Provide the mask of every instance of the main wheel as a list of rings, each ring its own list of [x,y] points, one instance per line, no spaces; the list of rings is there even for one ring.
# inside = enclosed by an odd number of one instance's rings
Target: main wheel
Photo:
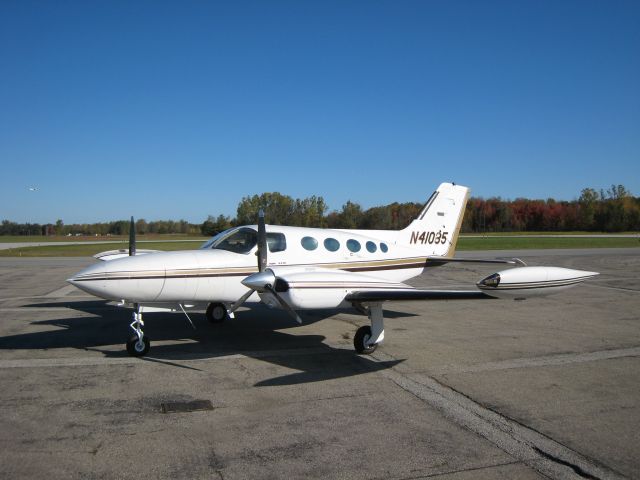
[[[377,347],[377,343],[369,346],[367,343],[371,337],[371,327],[367,325],[368,326],[363,326],[358,329],[354,337],[354,346],[357,353],[362,354],[370,354],[374,352]]]
[[[147,354],[150,348],[150,342],[148,338],[143,335],[141,339],[139,340],[137,335],[133,335],[126,344],[126,348],[128,353],[132,356],[143,356]]]
[[[225,305],[221,303],[210,303],[206,311],[206,316],[208,320],[212,323],[221,323],[225,321],[228,317],[227,309]]]

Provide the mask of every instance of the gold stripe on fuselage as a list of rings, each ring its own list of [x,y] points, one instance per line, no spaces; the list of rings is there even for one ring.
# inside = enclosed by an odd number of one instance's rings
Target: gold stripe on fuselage
[[[246,276],[258,272],[257,267],[223,267],[219,268],[205,268],[158,270],[111,272],[104,272],[84,275],[75,279],[77,281],[108,280],[139,279],[178,278],[214,277],[233,276]],[[424,257],[411,257],[411,258],[356,262],[346,262],[311,264],[282,265],[285,267],[316,267],[330,269],[344,270],[354,272],[396,270],[400,269],[423,268],[428,265],[428,259]]]

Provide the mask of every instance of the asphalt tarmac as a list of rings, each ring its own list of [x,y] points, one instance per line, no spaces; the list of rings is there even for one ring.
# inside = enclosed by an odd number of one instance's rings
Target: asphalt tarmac
[[[385,344],[370,357],[357,356],[352,349],[353,333],[368,320],[354,312],[306,312],[299,327],[284,313],[263,308],[238,311],[235,320],[211,326],[201,313],[194,313],[195,332],[181,314],[147,313],[145,330],[153,344],[146,359],[130,358],[123,352],[131,313],[81,292],[63,281],[93,261],[89,258],[0,258],[0,478],[145,478],[226,479],[267,478],[441,479],[640,478],[640,249],[579,250],[503,252],[460,252],[465,257],[519,256],[532,265],[552,265],[602,272],[599,277],[556,296],[522,301],[501,300],[387,303]],[[468,287],[500,267],[459,264],[434,268],[409,282],[420,287]]]

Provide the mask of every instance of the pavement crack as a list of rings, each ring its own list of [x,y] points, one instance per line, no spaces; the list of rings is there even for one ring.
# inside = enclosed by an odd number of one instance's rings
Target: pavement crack
[[[510,462],[497,463],[493,464],[459,469],[452,469],[435,473],[428,473],[420,474],[398,478],[398,480],[417,480],[427,478],[434,478],[467,472],[476,472],[496,468],[512,465],[523,464],[519,461],[512,461]]]
[[[103,441],[100,441],[95,447],[90,450],[89,451],[90,454],[94,456],[96,456],[98,452],[101,448],[103,444]]]
[[[546,477],[554,479],[577,478],[602,479],[618,479],[624,477],[610,468],[602,465],[543,434],[513,420],[477,402],[467,395],[452,388],[427,375],[404,374],[394,368],[379,371],[381,375],[389,379],[402,389],[443,414],[448,419],[460,427],[468,430],[485,439],[518,461],[522,462]],[[378,362],[388,361],[389,356],[382,352],[377,352],[370,357]]]
[[[552,455],[546,452],[535,446],[533,448],[541,455],[546,458],[552,461],[568,467],[572,469],[575,473],[579,475],[583,478],[594,480],[601,480],[600,478],[590,474],[577,465],[571,463]]]

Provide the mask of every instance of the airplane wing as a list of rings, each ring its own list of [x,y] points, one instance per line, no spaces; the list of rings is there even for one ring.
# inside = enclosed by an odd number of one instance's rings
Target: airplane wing
[[[359,303],[368,302],[399,301],[424,300],[455,300],[478,299],[492,299],[494,298],[481,291],[463,290],[433,290],[409,289],[405,290],[363,290],[352,292],[345,297],[346,301]]]
[[[95,258],[102,261],[109,261],[129,256],[129,250],[125,249],[120,249],[116,250],[113,250],[101,252],[92,256]],[[139,249],[135,251],[135,255],[142,255],[154,253],[159,252],[159,250]]]
[[[106,251],[94,255],[95,258],[101,261],[109,261],[129,256],[144,255],[160,252],[160,250],[142,249],[136,249],[136,232],[134,219],[132,215],[130,222],[129,235],[129,245],[128,249],[122,249]]]
[[[404,283],[391,281],[370,275],[347,271],[316,268],[271,267],[262,272],[251,275],[241,282],[252,291],[257,291],[263,302],[270,306],[277,307],[286,305],[288,309],[299,310],[342,307],[349,304],[378,303],[389,301],[434,300],[476,300],[492,298],[527,298],[535,296],[544,296],[555,293],[594,277],[598,273],[555,267],[532,267],[524,266],[501,271],[490,275],[474,284],[477,290],[416,289]]]
[[[448,263],[473,263],[496,264],[504,264],[526,266],[526,263],[522,260],[518,258],[506,259],[476,259],[460,258],[437,256],[428,256],[427,259],[430,264],[434,265],[442,265]]]

